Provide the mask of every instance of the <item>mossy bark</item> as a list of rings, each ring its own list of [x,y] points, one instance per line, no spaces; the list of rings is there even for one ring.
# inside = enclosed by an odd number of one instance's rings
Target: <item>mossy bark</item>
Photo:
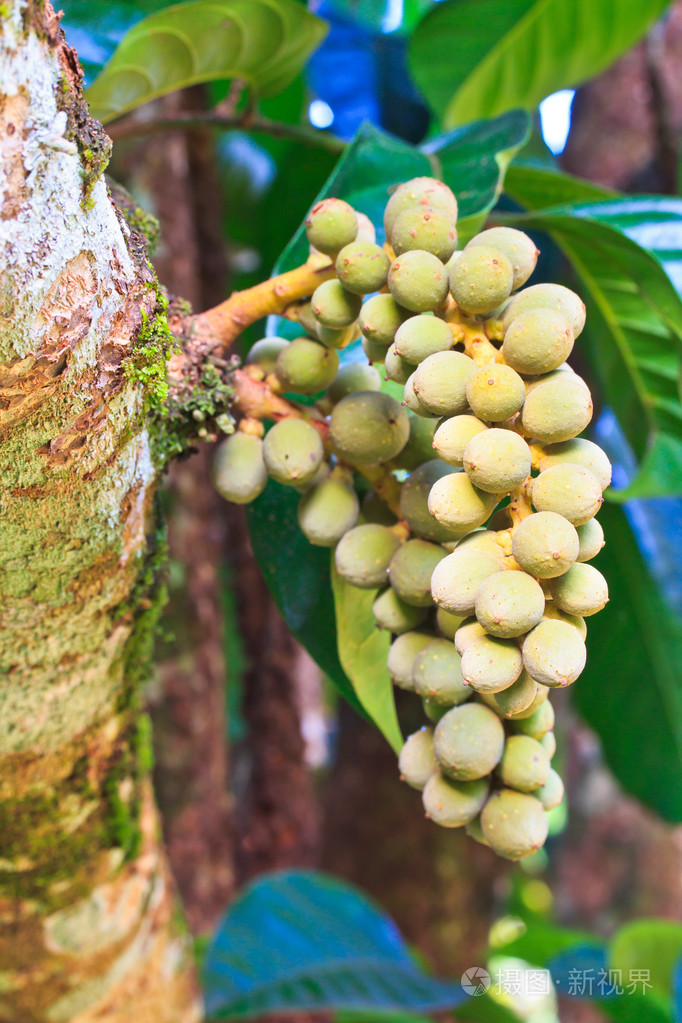
[[[102,177],[109,141],[82,104],[78,61],[63,41],[52,7],[37,0],[16,0],[0,19],[0,440],[0,982],[0,1019],[9,1023],[116,1021],[137,1018],[154,1023],[188,1023],[200,1017],[189,949],[175,909],[148,778],[150,765],[148,725],[138,710],[138,688],[147,671],[153,630],[162,600],[156,571],[164,549],[154,502],[160,464],[147,410],[162,398],[167,331],[143,248],[115,211]]]

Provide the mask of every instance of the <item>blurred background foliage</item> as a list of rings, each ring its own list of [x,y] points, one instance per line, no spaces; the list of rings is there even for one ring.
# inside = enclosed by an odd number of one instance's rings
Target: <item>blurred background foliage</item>
[[[682,822],[682,496],[682,408],[679,394],[682,336],[682,202],[679,198],[679,141],[682,124],[682,5],[661,0],[425,0],[219,0],[173,8],[157,0],[65,0],[63,25],[82,62],[95,114],[106,118],[115,146],[110,172],[162,224],[156,263],[163,284],[201,309],[305,256],[299,226],[316,196],[336,193],[375,217],[393,183],[416,174],[437,173],[457,192],[471,234],[487,216],[528,229],[543,252],[534,280],[560,280],[579,290],[588,303],[588,329],[575,361],[596,395],[593,435],[613,459],[615,488],[602,516],[608,543],[598,562],[611,585],[612,602],[590,625],[587,668],[569,703],[560,696],[559,757],[568,780],[569,802],[553,813],[550,850],[512,869],[452,834],[434,836],[397,782],[393,756],[375,731],[336,700],[339,691],[363,707],[369,664],[349,680],[338,661],[327,555],[299,542],[289,495],[267,491],[245,519],[211,492],[206,451],[174,469],[166,492],[171,548],[169,605],[158,676],[148,694],[157,734],[157,788],[169,849],[192,928],[200,935],[212,927],[237,888],[263,871],[322,866],[368,888],[392,912],[428,970],[421,974],[401,943],[375,944],[376,970],[398,978],[378,995],[373,977],[337,978],[328,991],[318,980],[328,967],[312,949],[306,982],[290,988],[286,969],[267,998],[235,978],[235,902],[208,952],[207,988],[220,1017],[244,1018],[269,1012],[331,1008],[399,1022],[398,1008],[422,1013],[457,1004],[427,974],[487,963],[493,976],[510,963],[551,968],[555,986],[545,1000],[486,996],[455,1007],[456,1019],[562,1021],[678,1019],[680,927],[644,919],[633,932],[624,923],[638,917],[680,917],[680,834],[668,826]],[[569,992],[568,973],[576,959],[594,974],[627,959],[628,942],[662,965],[654,988],[638,997]],[[304,896],[324,912],[324,897],[299,887],[327,883],[323,875],[302,873],[258,881],[254,938],[280,949],[295,939],[280,924],[285,890],[291,914]],[[361,941],[351,922],[337,927],[327,950],[346,961]],[[288,624],[324,674],[290,638],[255,568],[250,543]],[[397,702],[404,731],[416,726],[412,709]],[[265,330],[263,323],[244,334],[242,351]]]

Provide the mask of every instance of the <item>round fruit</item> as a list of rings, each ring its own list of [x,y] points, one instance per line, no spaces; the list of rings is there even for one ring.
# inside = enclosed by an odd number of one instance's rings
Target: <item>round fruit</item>
[[[467,399],[475,415],[481,420],[487,422],[501,422],[515,415],[522,407],[526,398],[526,390],[522,379],[511,367],[499,364],[491,364],[476,371],[468,381],[466,391]]]
[[[399,185],[391,195],[386,205],[384,213],[384,223],[386,238],[391,239],[395,223],[399,215],[405,210],[417,207],[430,209],[447,217],[452,224],[456,225],[458,209],[456,198],[450,189],[443,182],[427,176],[412,179]]]
[[[389,290],[397,303],[414,312],[434,311],[442,306],[446,302],[448,287],[448,279],[444,264],[435,256],[428,252],[414,250],[405,253],[395,259],[389,270],[388,279]]]
[[[512,265],[506,256],[498,249],[484,245],[467,247],[451,268],[449,279],[450,291],[458,306],[465,313],[471,315],[485,315],[496,309],[511,294],[513,279]]]
[[[608,586],[602,573],[590,564],[576,563],[562,576],[551,582],[550,586],[555,605],[561,610],[569,614],[585,617],[595,614],[603,608],[608,600]]]
[[[511,860],[516,861],[533,854],[543,846],[549,830],[546,815],[540,801],[533,796],[507,789],[503,789],[492,793],[481,813],[481,827],[485,840],[497,854]]]
[[[370,297],[363,305],[359,315],[359,326],[364,337],[374,343],[386,347],[392,344],[397,330],[401,324],[411,314],[406,310],[402,309],[389,294],[381,294]]]
[[[526,735],[513,735],[507,739],[498,772],[504,785],[519,792],[532,792],[542,787],[546,782],[550,769],[549,757],[539,741]]]
[[[401,599],[411,605],[419,607],[431,606],[431,577],[436,566],[445,555],[443,548],[438,545],[419,539],[406,541],[395,553],[389,565],[389,577],[391,585]]]
[[[395,345],[391,344],[388,349],[384,351],[384,360],[385,378],[398,383],[405,384],[410,377],[413,371],[413,367],[402,359],[397,353],[395,349]]]
[[[563,781],[556,771],[550,768],[544,785],[533,793],[540,803],[545,811],[549,811],[559,805],[563,800],[565,791]]]
[[[448,706],[461,704],[471,697],[471,689],[465,685],[461,671],[461,659],[452,642],[442,638],[435,638],[418,654],[413,667],[413,676],[414,688],[419,695],[433,703]]]
[[[419,653],[434,637],[430,634],[421,632],[411,631],[398,636],[393,642],[389,650],[387,661],[387,667],[393,681],[398,686],[404,689],[413,690],[413,668],[415,659]]]
[[[536,681],[524,670],[516,681],[508,688],[494,695],[494,699],[505,717],[512,717],[521,712],[528,710],[536,697],[538,687]]]
[[[591,420],[593,412],[593,404],[589,390],[581,379],[572,373],[557,373],[556,375],[532,388],[526,397],[522,415],[522,422],[525,433],[543,443],[552,443],[566,441],[575,437],[584,430]]]
[[[463,619],[459,616],[450,613],[439,607],[436,613],[436,622],[439,633],[447,639],[454,640],[457,631],[462,623]]]
[[[477,618],[485,630],[491,635],[503,638],[511,638],[523,635],[541,621],[545,606],[544,592],[538,582],[524,571],[506,570],[490,576],[481,585],[476,593],[475,610]]]
[[[390,395],[373,391],[360,391],[346,396],[334,407],[330,419],[330,438],[337,455],[356,465],[383,463],[395,457],[406,444],[409,434],[409,423],[407,412]]]
[[[213,462],[213,483],[216,490],[224,499],[237,504],[245,504],[251,502],[261,494],[267,483],[268,475],[263,456],[263,443],[260,438],[238,430],[222,442],[217,449]]]
[[[307,338],[296,338],[282,350],[275,365],[275,373],[285,391],[292,391],[299,394],[314,394],[324,390],[333,382],[339,367],[339,358],[337,352]]]
[[[440,421],[433,435],[433,448],[440,459],[454,466],[461,466],[463,462],[464,451],[469,442],[476,436],[489,428],[473,415],[457,415]]]
[[[465,411],[468,406],[467,383],[476,372],[476,367],[472,360],[462,353],[451,351],[433,353],[422,361],[415,371],[414,388],[420,401],[428,411],[436,415],[456,415]]]
[[[531,309],[514,319],[505,333],[502,351],[506,363],[518,372],[527,375],[540,375],[556,369],[563,364],[572,351],[574,340],[572,328],[565,316],[551,309]]]
[[[433,440],[434,434],[437,424],[435,420],[431,418],[427,419],[421,416],[408,412],[410,435],[407,443],[396,459],[396,464],[400,469],[412,470],[416,469],[424,463],[434,459]]]
[[[510,430],[494,428],[476,434],[468,443],[463,456],[463,466],[471,482],[478,488],[487,492],[497,494],[508,493],[521,485],[531,473],[531,454],[527,443],[520,435]]]
[[[427,817],[440,826],[454,828],[463,826],[477,817],[487,798],[489,786],[486,778],[469,781],[456,781],[445,776],[438,770],[428,779],[423,792],[423,805]]]
[[[451,218],[431,209],[418,206],[403,211],[396,220],[391,235],[391,244],[397,256],[412,250],[420,250],[429,252],[445,263],[449,260],[457,245],[457,231]]]
[[[401,750],[398,761],[401,778],[414,789],[422,790],[433,773],[437,771],[438,767],[433,750],[433,734],[432,729],[424,727],[408,737]]]
[[[532,309],[541,308],[554,310],[564,315],[571,325],[575,339],[579,336],[585,324],[585,307],[583,302],[575,293],[561,285],[551,284],[538,284],[527,288],[514,295],[502,311],[501,318],[502,324],[505,331],[516,317]]]
[[[495,227],[484,231],[476,235],[467,245],[465,251],[476,246],[484,246],[495,249],[503,253],[511,263],[513,274],[512,291],[515,291],[525,283],[535,268],[539,252],[531,238],[524,233],[515,229],[506,227]]]
[[[465,703],[450,710],[438,723],[434,731],[434,753],[443,772],[458,781],[469,781],[485,777],[496,767],[501,758],[504,746],[504,728],[499,718],[490,709],[479,703]]]
[[[316,318],[323,326],[338,329],[350,326],[357,318],[360,312],[362,304],[361,296],[352,293],[346,290],[339,280],[328,280],[319,285],[313,294],[311,302],[313,312]]]
[[[395,336],[395,350],[405,362],[417,365],[429,356],[436,353],[450,350],[453,345],[453,337],[449,325],[444,321],[435,316],[427,314],[420,314],[404,321],[398,329]]]
[[[402,485],[400,499],[400,512],[412,531],[422,538],[439,542],[453,538],[453,531],[436,520],[428,509],[428,497],[434,482],[453,471],[452,467],[437,459],[432,459],[415,469]]]
[[[601,489],[605,490],[611,482],[612,469],[611,464],[606,454],[598,445],[584,438],[575,438],[570,440],[545,447],[540,456],[538,467],[541,472],[556,465],[568,463],[580,466],[590,471],[599,482]]]
[[[456,632],[454,638],[455,647],[458,653],[462,656],[467,648],[476,640],[487,635],[485,630],[475,617],[471,617],[463,620]],[[442,608],[438,608],[439,614]]]
[[[306,234],[309,242],[314,248],[323,253],[334,256],[341,248],[354,240],[358,232],[358,220],[354,209],[348,204],[342,200],[334,198],[327,198],[315,204],[305,221]]]
[[[482,693],[498,693],[511,686],[520,676],[523,666],[522,655],[517,645],[513,641],[487,635],[473,641],[467,646],[462,657],[462,671],[465,681],[476,691]]]
[[[473,614],[476,592],[485,579],[503,568],[502,558],[474,550],[457,550],[446,556],[439,563],[434,571],[431,582],[432,596],[436,603],[450,613],[465,616]]]
[[[455,471],[436,481],[431,489],[428,500],[428,510],[442,524],[455,531],[459,531],[461,535],[483,524],[490,516],[498,500],[498,495],[490,494],[475,487],[464,473]]]
[[[579,550],[576,560],[579,562],[585,562],[589,561],[597,555],[605,544],[603,529],[597,519],[593,518],[577,528],[577,533],[579,541]]]
[[[336,548],[335,561],[337,571],[346,581],[359,588],[371,589],[383,586],[388,582],[388,567],[393,556],[402,543],[394,532],[385,525],[370,523],[366,523],[355,527],[344,535]]]
[[[397,594],[390,585],[375,600],[372,607],[374,617],[378,627],[398,635],[418,627],[423,621],[426,616],[426,609],[406,604]]]
[[[550,511],[562,516],[575,526],[580,526],[594,517],[600,509],[603,502],[601,487],[590,471],[580,466],[566,463],[553,466],[543,471],[534,481],[532,487],[532,503],[538,511]]]
[[[551,511],[540,511],[525,518],[515,528],[512,537],[512,554],[521,568],[536,578],[549,579],[559,576],[566,572],[576,560],[579,550],[579,538],[575,527],[563,516]]]
[[[335,404],[348,394],[358,391],[378,391],[381,387],[381,378],[379,372],[372,366],[359,362],[355,362],[340,366],[335,378],[327,390],[327,397]]]
[[[553,729],[555,722],[555,716],[553,708],[549,700],[544,700],[531,714],[520,716],[512,720],[512,726],[515,732],[527,735],[539,741],[549,732]]]
[[[383,248],[375,243],[354,241],[343,247],[336,258],[336,271],[339,280],[347,291],[357,295],[363,295],[378,291],[386,285],[390,261]]]
[[[333,546],[355,525],[359,511],[359,503],[354,488],[343,480],[332,476],[306,492],[301,498],[298,508],[298,520],[300,528],[310,543],[316,546],[327,547]]]
[[[253,344],[250,349],[246,359],[246,364],[257,365],[262,369],[265,375],[268,375],[274,371],[278,357],[283,350],[288,347],[289,341],[280,337],[272,336],[261,339]]]
[[[565,686],[573,683],[581,673],[586,663],[586,651],[585,644],[577,629],[563,621],[545,618],[525,637],[522,649],[524,667],[536,681],[550,687]]]
[[[315,428],[302,419],[290,418],[278,422],[268,431],[263,442],[263,456],[269,475],[279,482],[288,485],[300,486],[310,481],[318,470],[324,458],[324,448],[319,434]]]

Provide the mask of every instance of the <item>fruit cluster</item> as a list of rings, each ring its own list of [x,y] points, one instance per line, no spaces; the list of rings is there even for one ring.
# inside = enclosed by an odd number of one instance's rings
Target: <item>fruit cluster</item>
[[[586,664],[585,618],[601,610],[608,598],[606,581],[590,562],[603,546],[603,532],[595,518],[612,475],[609,460],[596,444],[578,437],[591,420],[593,408],[588,385],[565,363],[585,323],[585,308],[579,297],[563,286],[545,283],[524,288],[539,255],[530,237],[506,226],[485,230],[457,250],[457,201],[447,185],[422,177],[399,186],[389,198],[384,215],[386,245],[377,245],[372,224],[340,199],[325,199],[313,208],[305,224],[311,248],[333,259],[337,276],[321,284],[295,314],[307,333],[290,342],[270,337],[256,343],[249,355],[250,372],[278,392],[317,396],[316,404],[276,423],[266,432],[249,420],[218,449],[215,476],[217,488],[227,499],[243,503],[257,497],[270,477],[301,490],[299,524],[311,543],[334,548],[338,575],[357,588],[378,590],[373,606],[377,626],[394,634],[387,665],[395,685],[420,695],[429,725],[407,739],[398,761],[403,779],[422,793],[427,816],[445,827],[465,826],[470,835],[514,861],[537,851],[547,838],[547,812],[563,800],[563,782],[550,765],[555,749],[550,688],[573,684]],[[360,335],[368,362],[339,365],[339,351]],[[364,479],[374,484],[360,506],[355,483]]]

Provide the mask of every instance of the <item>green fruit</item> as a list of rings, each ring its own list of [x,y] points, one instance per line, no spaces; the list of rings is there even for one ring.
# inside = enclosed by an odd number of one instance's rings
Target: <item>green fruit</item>
[[[530,309],[514,319],[505,333],[502,352],[506,363],[519,373],[534,376],[547,373],[556,369],[564,363],[572,351],[574,340],[572,328],[565,316],[551,309]]]
[[[538,687],[536,681],[524,670],[516,681],[508,688],[494,695],[494,699],[505,717],[511,717],[529,709],[536,696]]]
[[[425,418],[421,415],[415,415],[412,411],[408,412],[410,431],[408,442],[395,460],[396,466],[402,469],[413,470],[434,458],[433,439],[437,424],[433,418]]]
[[[357,295],[363,295],[378,291],[386,285],[390,261],[383,248],[375,243],[354,241],[343,247],[336,258],[336,271],[339,280],[347,291]]]
[[[431,589],[431,577],[436,566],[445,555],[443,548],[438,545],[419,539],[406,541],[394,554],[389,566],[389,577],[391,585],[401,599],[412,606],[427,607],[432,604]]]
[[[496,227],[484,231],[478,234],[467,244],[465,251],[476,246],[484,246],[495,249],[503,253],[511,263],[513,274],[512,291],[515,291],[525,283],[535,268],[539,252],[531,238],[524,233],[513,228],[501,227]]]
[[[396,256],[412,250],[420,250],[429,252],[445,263],[449,260],[457,245],[457,230],[451,218],[436,211],[419,206],[404,210],[395,221],[390,240]]]
[[[412,374],[414,367],[402,360],[395,350],[394,343],[384,352],[384,357],[385,379],[393,381],[401,384],[405,384]]]
[[[580,466],[590,471],[599,482],[601,489],[605,490],[611,482],[612,469],[611,464],[606,454],[599,446],[584,438],[575,438],[570,440],[545,447],[541,455],[538,466],[541,472],[556,465],[568,463]]]
[[[498,771],[503,784],[509,788],[522,792],[532,792],[542,787],[546,782],[550,769],[550,761],[541,743],[527,735],[513,735],[507,739]]]
[[[436,520],[430,512],[428,506],[428,497],[434,482],[453,471],[452,467],[437,459],[432,459],[413,471],[401,487],[400,506],[401,517],[406,520],[411,530],[419,536],[426,539],[440,542],[453,538],[453,531]]]
[[[413,788],[418,790],[422,790],[433,773],[439,770],[433,750],[433,734],[432,729],[424,727],[408,737],[401,750],[398,761],[401,779]]]
[[[456,415],[465,411],[468,405],[467,392],[467,382],[476,372],[476,367],[472,360],[462,353],[451,351],[434,353],[420,363],[415,372],[414,389],[419,399],[428,411],[436,415],[442,416]]]
[[[433,639],[432,635],[422,632],[410,631],[398,636],[390,646],[387,661],[387,668],[394,683],[401,688],[413,691],[413,668],[415,659],[422,649]]]
[[[346,396],[334,407],[330,419],[330,439],[337,454],[342,458],[356,465],[366,465],[386,462],[397,456],[406,444],[409,434],[409,421],[406,411],[389,395],[374,391],[360,391]]]
[[[543,471],[534,481],[532,487],[532,503],[538,511],[550,511],[563,516],[577,528],[595,516],[600,509],[603,502],[601,487],[590,471],[577,465],[567,464],[558,464]]]
[[[462,673],[465,680],[476,692],[491,694],[499,692],[511,686],[520,676],[523,666],[521,652],[516,644],[510,640],[487,635],[469,643],[462,656]]]
[[[515,415],[522,407],[526,398],[526,390],[522,378],[511,367],[500,364],[491,364],[477,370],[468,381],[466,391],[467,399],[475,415],[481,420],[487,422],[501,422]]]
[[[333,382],[328,388],[327,395],[334,404],[347,395],[357,391],[378,391],[381,387],[381,378],[379,372],[372,366],[357,362],[353,362],[340,367]]]
[[[540,511],[525,518],[515,528],[512,537],[512,553],[516,561],[522,569],[537,578],[550,579],[561,575],[569,569],[578,556],[579,546],[578,534],[574,526],[563,516],[551,511]]]
[[[311,303],[313,312],[319,323],[326,327],[338,329],[350,326],[357,318],[362,308],[362,297],[346,290],[339,280],[328,280],[319,285],[312,295]]]
[[[476,640],[487,635],[485,630],[475,617],[470,617],[463,620],[456,632],[454,638],[455,648],[462,657],[467,648]],[[439,613],[443,610],[439,608]]]
[[[497,558],[503,557],[505,552],[500,544],[498,532],[485,528],[480,528],[471,532],[457,543],[456,548],[457,551],[468,550],[474,550],[491,554]]]
[[[476,592],[485,579],[503,567],[502,559],[483,552],[463,549],[455,551],[443,558],[434,571],[431,582],[433,598],[438,605],[451,613],[464,616],[473,615]]]
[[[480,844],[488,846],[482,831],[480,821],[480,815],[467,823],[465,827],[465,834]]]
[[[457,415],[440,421],[433,435],[433,448],[438,457],[449,464],[456,466],[462,466],[465,448],[474,437],[487,430],[487,426],[474,416],[470,415]]]
[[[471,247],[467,247],[451,268],[449,279],[450,291],[458,306],[465,313],[471,315],[485,315],[495,310],[511,294],[513,279],[512,265],[506,256],[498,249],[483,245],[478,245]]]
[[[550,582],[551,593],[556,607],[569,614],[585,617],[595,614],[603,608],[608,600],[608,585],[602,573],[590,564],[576,563],[564,575]]]
[[[538,582],[524,571],[506,570],[491,575],[483,582],[476,593],[475,610],[477,618],[483,627],[490,635],[505,638],[512,638],[525,634],[541,621],[545,606],[544,592]]]
[[[284,390],[302,394],[314,394],[326,389],[333,382],[339,367],[339,359],[336,351],[328,349],[318,342],[305,338],[297,338],[282,350],[275,365],[275,373]]]
[[[555,722],[555,714],[550,700],[546,700],[529,715],[513,719],[511,724],[514,731],[540,741],[542,737],[553,729]]]
[[[436,615],[436,622],[438,630],[443,637],[450,640],[454,640],[455,636],[463,621],[461,616],[454,615],[439,606]]]
[[[427,700],[422,700],[422,705],[424,713],[427,719],[434,724],[441,720],[444,715],[448,712],[448,707],[438,705]]]
[[[339,349],[344,348],[358,338],[359,332],[355,321],[350,326],[339,329],[330,328],[318,323],[315,330],[314,335],[325,347],[333,349]]]
[[[300,494],[304,494],[316,487],[328,479],[331,473],[331,467],[328,462],[323,461],[312,478],[301,485],[297,485],[293,488]]]
[[[586,653],[585,644],[577,629],[563,621],[545,618],[525,637],[522,649],[524,666],[530,675],[538,682],[550,687],[566,686],[573,683],[581,673],[586,663]]]
[[[363,350],[367,358],[369,363],[383,363],[387,356],[387,351],[385,347],[374,343],[363,336],[361,341]]]
[[[539,741],[547,754],[550,760],[553,758],[556,752],[557,746],[555,735],[553,731],[550,731],[545,733]]]
[[[355,525],[359,511],[359,503],[354,488],[343,480],[333,476],[306,492],[302,497],[298,506],[298,522],[302,531],[312,545],[324,547],[332,547]]]
[[[257,365],[262,369],[265,375],[268,375],[274,371],[277,360],[281,352],[289,346],[289,342],[285,339],[275,336],[264,338],[256,342],[250,349],[246,360],[246,364]]]
[[[361,331],[364,337],[373,343],[385,347],[393,343],[396,332],[405,319],[411,315],[408,311],[400,307],[390,294],[379,294],[370,298],[363,304],[359,317],[359,323]]]
[[[554,606],[552,601],[548,600],[545,607],[545,611],[543,618],[562,621],[567,623],[576,628],[583,640],[586,640],[587,630],[586,623],[582,617],[568,614]]]
[[[415,690],[419,695],[433,703],[448,706],[458,705],[469,699],[472,694],[470,688],[465,685],[461,672],[461,659],[452,642],[442,638],[435,638],[416,657],[413,668],[413,681]]]
[[[416,607],[405,603],[397,594],[390,585],[374,601],[372,609],[377,626],[396,635],[415,629],[424,621],[427,613],[426,608]]]
[[[222,442],[217,449],[213,462],[213,483],[216,490],[224,499],[237,504],[245,504],[251,502],[261,494],[267,483],[268,475],[263,456],[263,441],[259,438],[238,430]]]
[[[263,456],[268,473],[274,479],[286,485],[300,486],[310,481],[318,470],[324,458],[324,448],[319,434],[315,428],[302,419],[290,418],[278,422],[268,431],[263,442]]]
[[[365,522],[387,526],[393,526],[397,521],[396,517],[379,497],[373,489],[367,492],[362,500],[362,515]]]
[[[402,404],[415,414],[427,418],[435,418],[432,413],[428,412],[421,403],[415,394],[413,386],[414,380],[414,373],[412,373],[404,385],[404,392]]]
[[[434,753],[443,772],[458,781],[469,781],[485,777],[496,767],[501,758],[504,746],[504,728],[498,717],[488,708],[479,703],[465,703],[450,710],[438,723],[434,731]]]
[[[485,840],[498,855],[513,861],[519,860],[535,853],[543,846],[547,838],[548,826],[546,815],[541,803],[534,796],[507,789],[503,789],[492,793],[481,813],[481,827]]]
[[[476,434],[468,443],[463,456],[463,466],[471,482],[478,488],[487,492],[497,494],[508,493],[521,485],[531,473],[531,454],[527,443],[520,435],[510,430],[494,428]]]
[[[396,302],[407,309],[418,313],[436,310],[443,306],[447,298],[448,280],[444,264],[435,256],[428,252],[414,250],[405,253],[395,259],[390,268],[388,276],[388,284],[390,292]]]
[[[504,715],[510,717],[512,721],[524,720],[531,717],[548,700],[550,688],[540,683],[536,683],[537,690],[533,700],[529,706],[524,711],[515,711],[509,715]],[[524,668],[519,680],[525,677],[530,677]],[[494,700],[497,700],[497,696],[495,696]]]
[[[445,777],[437,770],[429,779],[424,788],[422,800],[426,816],[440,826],[454,828],[463,826],[478,816],[487,798],[489,785],[486,777],[471,781],[455,781]]]
[[[450,350],[453,346],[453,337],[451,329],[447,323],[435,316],[426,313],[406,319],[398,329],[395,336],[395,350],[405,362],[417,365],[429,356],[436,353]]]
[[[393,556],[400,546],[400,540],[386,525],[367,523],[355,527],[345,534],[336,548],[335,561],[337,571],[348,583],[363,589],[371,589],[383,586],[388,582],[388,567]]]
[[[550,768],[544,785],[540,788],[534,791],[533,795],[537,798],[545,811],[549,811],[559,805],[563,800],[565,792],[563,781],[556,771]]]
[[[367,215],[360,212],[356,212],[358,223],[358,232],[355,241],[376,242],[376,230],[373,223]]]
[[[594,558],[601,550],[605,543],[603,529],[598,521],[593,518],[577,528],[577,533],[579,541],[579,550],[576,560],[579,562],[587,562]]]
[[[571,325],[575,339],[580,335],[585,323],[585,307],[578,295],[563,286],[554,284],[538,284],[527,288],[514,295],[504,308],[500,318],[505,332],[516,317],[532,309],[542,308],[555,310],[565,316]]]
[[[432,210],[448,218],[452,225],[456,224],[458,211],[456,198],[450,189],[441,181],[428,177],[417,177],[399,185],[388,199],[384,214],[384,225],[386,238],[391,239],[396,220],[403,211],[417,207]]]
[[[309,243],[317,250],[328,255],[334,255],[356,238],[358,231],[358,220],[354,209],[348,204],[342,200],[334,198],[327,198],[315,204],[306,218],[305,225],[306,233]]]
[[[591,395],[585,383],[574,373],[558,373],[555,377],[540,383],[529,391],[523,407],[522,422],[525,433],[543,443],[552,443],[570,440],[585,429],[591,420],[593,412],[593,405]]]
[[[498,495],[490,494],[475,487],[464,473],[455,471],[435,482],[429,494],[428,507],[431,514],[443,525],[462,534],[470,531],[483,524],[491,515],[498,500]]]

